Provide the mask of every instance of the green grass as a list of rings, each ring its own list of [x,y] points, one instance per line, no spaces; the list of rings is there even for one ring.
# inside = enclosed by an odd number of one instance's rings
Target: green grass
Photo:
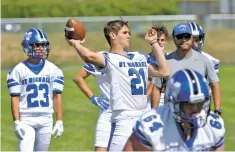
[[[65,81],[65,87],[63,95],[64,124],[65,133],[58,139],[52,139],[50,147],[51,152],[56,150],[63,151],[94,150],[94,136],[95,126],[98,115],[98,108],[92,105],[89,100],[85,97],[72,81],[73,77],[80,68],[80,66],[75,67],[71,67],[64,69]],[[226,150],[235,150],[234,146],[235,140],[235,119],[233,118],[235,114],[235,100],[233,80],[235,73],[234,65],[224,65],[220,67],[220,82],[222,93],[222,98],[223,118],[225,122],[226,133],[225,144]],[[1,112],[1,151],[17,151],[17,141],[13,131],[13,124],[10,107],[10,96],[8,95],[6,83],[5,81],[7,72],[4,70],[1,74]],[[95,80],[93,77],[88,77],[88,85],[98,94],[99,92],[97,88]]]
[[[234,151],[235,149],[235,145],[234,147],[235,141],[235,128],[234,130],[235,124],[235,118],[234,120],[235,113],[235,109],[234,111],[235,105],[235,96],[234,87],[235,85],[234,80],[235,70],[234,65],[225,65],[220,67],[220,75],[219,73],[221,91],[222,93],[222,106],[223,112],[222,116],[224,120],[225,124],[226,132],[225,140],[225,144],[226,150]]]

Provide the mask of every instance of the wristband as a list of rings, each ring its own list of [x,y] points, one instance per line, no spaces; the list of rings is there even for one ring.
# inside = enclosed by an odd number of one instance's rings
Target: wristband
[[[158,40],[156,39],[154,39],[151,41],[150,42],[151,47],[153,44],[158,43]]]
[[[222,110],[221,109],[217,109],[213,111],[215,112],[213,113],[221,115],[222,114]]]

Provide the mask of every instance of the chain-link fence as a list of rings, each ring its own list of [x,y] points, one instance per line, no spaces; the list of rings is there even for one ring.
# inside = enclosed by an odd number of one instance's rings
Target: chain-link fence
[[[208,30],[213,29],[235,29],[235,14],[210,14],[212,15],[205,16],[204,21],[204,28]]]
[[[145,30],[149,26],[161,23],[166,25],[170,30],[176,24],[181,22],[196,21],[203,25],[203,26],[207,31],[218,28],[231,29],[235,29],[235,14],[213,14],[204,16],[204,21],[197,21],[197,15],[168,15],[146,16],[128,16],[120,17],[116,16],[98,17],[73,17],[81,20],[85,24],[87,31],[91,32],[102,31],[105,23],[111,20],[120,19],[122,18],[124,20],[129,21],[129,25],[132,32],[141,32]],[[70,17],[56,17],[52,18],[5,18],[1,19],[1,28],[2,26],[1,32],[23,32],[30,28],[35,27],[42,29],[47,32],[60,32],[64,30],[65,23]]]

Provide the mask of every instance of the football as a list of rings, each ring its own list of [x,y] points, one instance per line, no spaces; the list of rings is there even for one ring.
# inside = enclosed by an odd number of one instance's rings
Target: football
[[[82,22],[76,19],[72,18],[68,20],[66,24],[65,31],[65,35],[68,39],[83,40],[85,37],[86,31],[85,27]]]

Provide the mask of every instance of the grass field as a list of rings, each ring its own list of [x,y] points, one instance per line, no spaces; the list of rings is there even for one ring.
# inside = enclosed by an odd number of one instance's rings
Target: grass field
[[[64,126],[65,132],[60,138],[56,139],[52,139],[50,150],[53,151],[59,150],[60,151],[76,151],[93,150],[95,124],[98,116],[98,108],[94,106],[90,102],[72,82],[72,78],[80,68],[80,66],[76,67],[75,66],[64,68],[65,82],[65,87],[63,95],[64,121]],[[222,93],[222,100],[223,116],[225,123],[226,133],[225,144],[226,150],[235,150],[235,131],[234,129],[235,125],[235,121],[234,117],[235,113],[234,109],[235,105],[234,85],[233,81],[235,73],[234,65],[222,65],[220,68],[220,82]],[[17,150],[17,141],[13,131],[13,124],[10,107],[10,96],[8,95],[6,81],[5,83],[7,71],[2,69],[1,78],[1,113],[2,111],[1,120],[1,151],[13,151]],[[95,93],[100,94],[95,84],[95,79],[89,76],[88,81],[89,86],[93,89]]]

